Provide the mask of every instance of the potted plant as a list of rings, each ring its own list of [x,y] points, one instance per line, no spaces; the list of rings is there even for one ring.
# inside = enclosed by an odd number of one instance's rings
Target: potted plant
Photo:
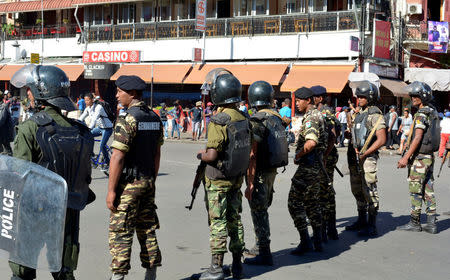
[[[37,20],[36,18],[36,25],[38,25],[42,24],[43,20],[42,22],[42,19],[38,18]]]
[[[69,22],[70,21],[66,18],[65,18],[62,20],[64,25],[65,23],[67,25]]]

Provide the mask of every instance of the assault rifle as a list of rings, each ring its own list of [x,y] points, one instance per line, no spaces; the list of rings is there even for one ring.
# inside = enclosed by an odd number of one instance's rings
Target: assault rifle
[[[334,168],[336,171],[340,176],[341,177],[343,178],[344,176],[340,169],[336,166]]]
[[[191,194],[191,201],[189,206],[184,206],[188,209],[191,210],[193,207],[194,200],[195,200],[198,189],[202,182],[205,187],[205,178],[206,162],[202,161],[201,161],[197,168],[196,173],[194,180],[192,189]]]
[[[319,161],[320,167],[324,174],[326,178],[328,186],[332,188],[334,193],[335,194],[336,194],[333,187],[332,186],[332,182],[328,174],[323,161],[323,156],[322,153],[319,157]]]
[[[439,178],[444,164],[447,158],[449,150],[446,149],[443,155],[443,156],[440,167],[438,174],[437,178],[438,177]]]

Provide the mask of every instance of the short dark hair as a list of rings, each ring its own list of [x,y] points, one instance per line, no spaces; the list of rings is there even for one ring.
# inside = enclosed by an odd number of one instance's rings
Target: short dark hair
[[[84,98],[89,97],[87,98],[94,99],[94,95],[91,93],[89,92],[84,94]]]

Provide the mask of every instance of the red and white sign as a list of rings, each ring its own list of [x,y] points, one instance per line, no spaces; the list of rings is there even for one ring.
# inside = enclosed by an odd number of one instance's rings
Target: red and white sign
[[[83,62],[86,63],[124,63],[129,62],[133,63],[140,62],[140,51],[83,51]]]
[[[193,61],[196,62],[201,62],[202,60],[202,49],[200,48],[193,48]]]
[[[379,20],[375,20],[375,27],[374,48],[374,52],[373,56],[379,58],[390,59],[390,37],[391,23],[389,22]]]
[[[204,32],[206,29],[206,18],[207,4],[207,0],[197,0],[196,3],[196,25],[195,30],[197,31]]]

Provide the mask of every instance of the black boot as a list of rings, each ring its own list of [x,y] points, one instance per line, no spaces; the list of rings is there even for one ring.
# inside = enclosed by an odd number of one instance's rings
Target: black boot
[[[332,240],[337,240],[339,239],[338,234],[336,227],[336,219],[335,217],[331,217],[327,222],[327,234],[329,239]]]
[[[432,234],[436,234],[437,233],[436,216],[434,215],[427,215],[427,223],[423,228],[424,231]]]
[[[244,261],[245,264],[251,265],[255,265],[272,266],[273,264],[273,260],[272,255],[270,249],[270,247],[261,247],[259,251],[259,254],[257,255],[253,258],[246,258]]]
[[[211,265],[208,269],[208,270],[201,274],[199,280],[221,280],[225,279],[225,276],[223,272],[223,259],[224,255],[222,254],[218,254],[216,255],[212,255]]]
[[[312,249],[312,245],[310,237],[307,229],[300,231],[300,243],[297,247],[297,248],[290,252],[291,255],[295,255],[299,256],[305,254],[303,253],[310,252]]]
[[[318,252],[322,252],[323,251],[322,244],[322,227],[314,227],[313,229],[314,247],[314,251]]]
[[[369,213],[368,219],[368,223],[366,227],[360,230],[358,233],[359,236],[368,237],[373,237],[377,236],[376,219],[376,217],[377,213]]]
[[[420,222],[420,216],[411,216],[411,219],[409,223],[405,225],[401,226],[399,226],[395,229],[399,230],[408,231],[418,232],[422,231],[421,225]]]
[[[355,222],[351,225],[345,227],[345,230],[352,231],[358,231],[366,227],[367,225],[367,211],[363,210],[358,210],[358,218],[356,222]]]
[[[242,255],[242,253],[233,253],[232,255],[233,259],[232,264],[232,270],[231,268],[233,278],[236,279],[242,279],[243,277]]]

